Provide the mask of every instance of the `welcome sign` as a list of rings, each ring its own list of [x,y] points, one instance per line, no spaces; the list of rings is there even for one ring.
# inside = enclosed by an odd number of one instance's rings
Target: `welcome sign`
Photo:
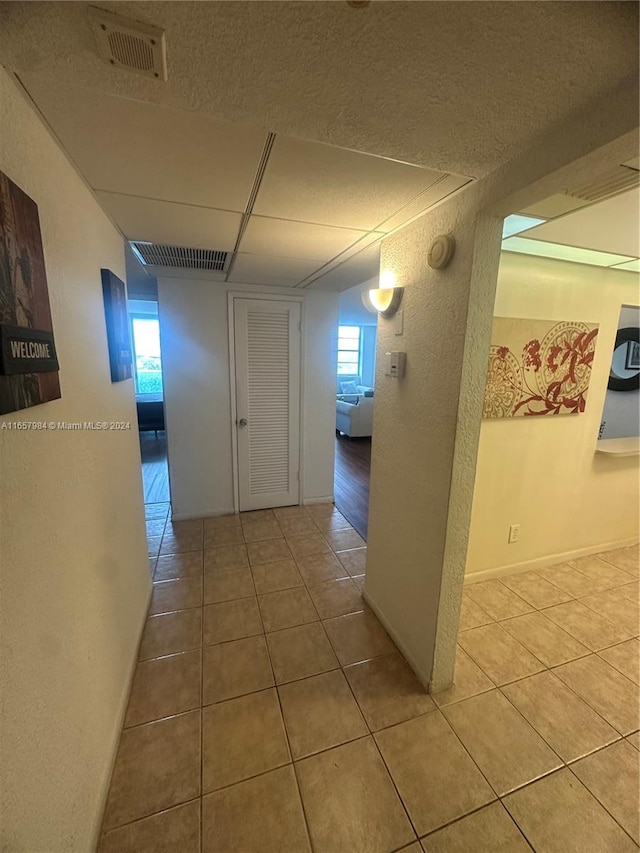
[[[54,340],[53,333],[45,330],[37,330],[24,327],[0,324],[0,374],[5,375],[52,372],[59,369]]]

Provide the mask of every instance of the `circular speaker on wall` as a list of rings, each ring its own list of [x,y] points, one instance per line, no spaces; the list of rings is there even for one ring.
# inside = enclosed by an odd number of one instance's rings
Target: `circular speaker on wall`
[[[428,256],[428,262],[430,267],[434,269],[443,269],[450,261],[455,251],[455,241],[453,237],[449,235],[438,235],[431,245]]]

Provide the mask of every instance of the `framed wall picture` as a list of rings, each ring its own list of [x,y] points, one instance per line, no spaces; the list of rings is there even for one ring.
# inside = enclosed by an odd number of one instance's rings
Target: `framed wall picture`
[[[631,340],[627,342],[627,348],[625,362],[625,369],[630,370],[640,370],[640,342]]]
[[[58,362],[54,338],[43,249],[37,204],[5,174],[0,171],[0,414],[6,414],[61,398]]]
[[[109,355],[111,377],[112,383],[132,378],[132,356],[125,283],[109,270],[103,268],[101,272]]]

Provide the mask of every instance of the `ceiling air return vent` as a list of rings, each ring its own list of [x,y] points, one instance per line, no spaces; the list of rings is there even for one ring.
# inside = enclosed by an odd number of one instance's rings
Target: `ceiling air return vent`
[[[638,186],[640,174],[635,168],[625,165],[619,165],[601,174],[587,183],[566,190],[567,195],[590,202],[596,202]]]
[[[92,28],[96,38],[100,57],[110,64],[150,77],[163,80],[167,80],[165,32],[157,27],[132,20],[94,7],[89,10]]]
[[[216,272],[227,272],[232,253],[216,250],[192,248],[142,242],[131,241],[130,246],[143,265],[195,270],[204,270]]]

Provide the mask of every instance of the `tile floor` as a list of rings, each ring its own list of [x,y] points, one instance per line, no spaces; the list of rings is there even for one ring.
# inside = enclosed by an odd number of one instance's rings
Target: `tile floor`
[[[436,696],[426,695],[380,625],[362,601],[366,545],[333,506],[294,507],[179,523],[168,521],[168,504],[147,507],[150,563],[155,585],[104,816],[100,853],[306,853],[414,853],[526,851],[600,853],[638,850],[639,734],[638,548],[625,549],[555,567],[465,586],[454,687]]]

